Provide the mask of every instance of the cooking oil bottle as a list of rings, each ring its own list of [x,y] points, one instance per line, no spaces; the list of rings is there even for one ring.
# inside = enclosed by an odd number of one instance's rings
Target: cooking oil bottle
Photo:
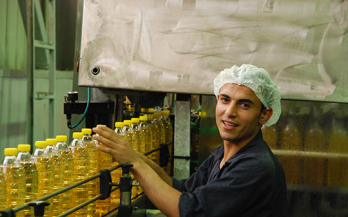
[[[152,142],[150,150],[152,150],[160,146],[159,140],[160,136],[158,132],[158,128],[156,124],[153,122],[154,116],[154,114],[149,114],[147,115],[148,119],[148,124],[150,127],[152,135]],[[158,152],[154,152],[149,156],[154,162],[159,163],[159,156]]]
[[[38,172],[36,166],[35,160],[32,157],[30,153],[31,147],[29,144],[19,144],[18,147],[18,153],[16,161],[23,167],[25,174],[26,189],[25,193],[25,203],[27,203],[31,201],[36,200],[38,195]],[[30,208],[26,208],[25,210],[24,208],[25,216],[30,216],[34,217],[34,210]]]
[[[5,179],[2,169],[2,168],[0,165],[0,210],[2,210],[6,208],[6,188],[7,190],[6,185]]]
[[[36,141],[35,143],[36,149],[33,155],[34,160],[36,164],[38,173],[38,198],[40,198],[48,194],[53,193],[54,181],[54,171],[53,162],[50,154],[45,154],[45,150],[47,146],[47,142],[45,141]],[[51,217],[53,208],[52,203],[53,205],[53,199],[51,198],[47,201],[50,202],[50,205],[45,207],[45,211],[44,216],[47,217]]]
[[[57,140],[52,138],[48,138],[50,139],[46,139],[47,145],[46,149],[45,150],[45,154],[50,155],[53,165],[54,171],[53,169],[54,178],[54,182],[53,191],[49,193],[51,193],[55,192],[61,189],[63,181],[62,180],[64,173],[63,167],[63,163],[61,161],[59,154],[55,151],[55,147],[57,143]],[[55,196],[54,196],[52,200],[52,216],[57,216],[62,213],[62,196],[63,195],[59,194]]]
[[[335,156],[328,158],[328,172],[327,183],[329,187],[348,187],[348,175],[346,171],[348,165],[348,161],[347,157],[341,157]],[[348,148],[347,144],[348,138],[348,133],[345,129],[343,123],[343,119],[340,117],[334,117],[332,121],[332,125],[328,143],[328,152],[331,153],[347,155],[348,153]]]
[[[67,143],[67,136],[63,135],[59,135],[57,136],[56,137],[57,143],[54,151],[59,155],[60,163],[62,164],[61,167],[63,171],[62,176],[62,182],[61,189],[69,186],[73,184],[73,173],[74,169],[73,158],[71,151]],[[72,189],[61,194],[62,198],[62,204],[61,213],[63,213],[67,211],[72,208]]]
[[[102,170],[103,169],[107,169],[112,167],[112,156],[106,153],[99,150],[98,151],[98,171]],[[96,212],[94,216],[96,217],[100,217],[107,213],[109,209],[110,205],[110,198],[106,198],[105,200],[97,200],[96,203]],[[97,179],[97,192],[100,192],[100,181],[101,180]],[[96,141],[96,143],[100,146],[106,146],[100,142]],[[97,126],[97,127],[98,128],[100,125]]]
[[[111,199],[110,210],[112,210],[119,206],[120,202],[120,191],[119,189],[111,193]],[[124,127],[124,123],[122,122],[115,122],[115,133],[117,134],[124,139],[127,140],[126,133]],[[122,169],[120,168],[113,171],[111,171],[111,174],[112,182],[120,182],[120,178],[122,174]],[[112,163],[112,167],[114,167],[118,165],[118,162],[116,161]]]
[[[140,120],[139,118],[133,118],[131,119],[132,123],[132,127],[134,132],[133,136],[135,137],[134,140],[137,144],[138,148],[138,152],[142,153],[143,155],[145,152],[145,136],[143,131],[139,128],[139,124]]]
[[[6,190],[7,194],[6,199],[6,207],[11,209],[25,204],[25,193],[26,189],[25,182],[25,173],[23,168],[20,164],[16,162],[16,157],[18,152],[17,148],[5,148],[4,152],[5,156],[3,163],[1,166],[4,174],[7,189]],[[24,210],[23,210],[16,213],[16,216],[24,217]]]
[[[145,149],[143,154],[151,150],[152,142],[152,136],[151,129],[147,122],[148,118],[147,116],[140,116],[139,119],[140,120],[139,125],[139,129],[143,132],[145,139]]]
[[[71,151],[73,158],[74,169],[73,174],[73,183],[77,183],[86,179],[89,177],[89,159],[87,147],[82,141],[83,135],[81,132],[73,132],[73,140],[69,147]],[[87,200],[88,196],[88,183],[86,183],[76,187],[72,189],[73,193],[72,194],[72,207],[79,205]],[[77,217],[83,217],[87,216],[87,211],[88,211],[87,207],[83,207],[72,214],[72,216]]]
[[[98,173],[98,150],[97,150],[95,141],[93,140],[91,136],[92,130],[89,128],[83,128],[82,131],[83,136],[82,140],[83,144],[87,147],[89,158],[89,176],[92,176]],[[97,184],[97,180],[95,179],[93,180],[88,182],[88,199],[90,199],[94,198],[97,194],[97,187],[96,189]],[[96,205],[95,203],[92,203],[88,205],[88,211],[87,216],[90,217],[94,216]]]
[[[138,144],[135,140],[136,137],[134,135],[135,133],[133,128],[132,127],[132,121],[130,120],[124,120],[124,127],[123,127],[126,134],[127,139],[128,141],[135,151],[138,151]]]
[[[165,128],[162,120],[161,119],[161,113],[159,112],[155,112],[154,114],[155,116],[154,120],[153,120],[155,124],[156,124],[158,128],[158,129],[157,133],[158,132],[160,136],[158,137],[159,139],[159,144],[164,144],[166,142],[165,133]]]
[[[174,132],[173,131],[173,126],[171,122],[171,120],[169,116],[170,114],[170,110],[163,110],[161,111],[163,126],[164,124],[165,134],[165,143],[168,143],[174,140],[173,136]],[[169,159],[168,164],[166,168],[167,172],[170,176],[171,172],[171,162]],[[172,144],[170,145],[168,145],[169,155],[172,155],[172,148],[173,148]],[[201,116],[201,112],[199,112],[199,117]],[[201,118],[197,119],[200,120],[200,119]]]
[[[280,149],[286,151],[297,151],[301,150],[302,144],[302,136],[295,123],[296,117],[291,111],[287,117],[287,124],[281,129],[280,138]],[[277,156],[283,167],[285,172],[286,178],[286,182],[289,184],[298,184],[302,182],[302,174],[300,170],[302,167],[302,162],[300,156],[295,156],[283,155],[281,156]]]

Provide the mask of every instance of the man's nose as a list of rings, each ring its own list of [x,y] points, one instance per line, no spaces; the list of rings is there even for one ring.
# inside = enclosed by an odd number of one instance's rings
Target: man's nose
[[[229,105],[229,106],[225,112],[227,116],[232,117],[238,116],[237,115],[237,104],[233,102]]]

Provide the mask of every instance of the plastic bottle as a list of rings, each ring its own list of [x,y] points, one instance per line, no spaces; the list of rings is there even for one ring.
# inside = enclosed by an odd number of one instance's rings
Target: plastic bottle
[[[124,127],[123,127],[126,134],[127,139],[130,144],[133,148],[134,150],[138,151],[138,145],[136,141],[135,140],[136,136],[135,138],[134,133],[135,133],[133,128],[132,127],[132,121],[130,120],[124,120]]]
[[[98,173],[98,150],[97,150],[95,141],[93,140],[91,136],[92,130],[88,128],[83,128],[82,131],[83,136],[82,140],[83,144],[87,147],[89,158],[89,176],[92,176]],[[98,194],[96,186],[97,184],[97,180],[95,179],[93,180],[88,182],[88,200],[93,198]],[[88,205],[88,211],[87,216],[90,217],[94,216],[96,205],[95,203],[92,203]]]
[[[154,116],[154,114],[149,114],[147,115],[148,119],[148,124],[150,127],[152,135],[152,145],[150,149],[151,150],[155,149],[155,148],[159,147],[160,143],[159,142],[159,137],[161,136],[158,136],[158,129],[157,125],[153,122]],[[158,151],[153,153],[149,156],[154,162],[159,163],[159,156]]]
[[[325,172],[327,166],[325,158],[320,157],[316,157],[306,156],[303,162],[303,184],[309,185],[322,186],[326,185],[326,181]],[[315,111],[314,113],[314,118],[308,128],[305,132],[304,147],[304,151],[309,152],[320,152],[325,153],[325,137],[324,132],[321,127],[318,120],[319,117]]]
[[[171,120],[169,116],[170,114],[170,110],[163,110],[161,111],[162,119],[165,131],[165,143],[168,143],[174,140],[173,136],[174,134],[173,130],[173,126],[171,122]],[[171,175],[171,160],[169,160],[166,168],[167,174]],[[171,143],[169,146],[168,144],[169,155],[173,155],[172,154],[173,145]],[[198,120],[197,118],[197,126],[199,125],[200,127],[200,115]],[[201,114],[201,112],[198,113]]]
[[[133,136],[135,137],[134,140],[137,144],[138,148],[138,151],[143,154],[145,153],[145,136],[143,131],[139,128],[139,124],[140,120],[139,118],[133,118],[131,119],[132,123],[132,127],[134,132]]]
[[[60,158],[59,154],[53,150],[56,148],[54,148],[57,143],[57,140],[52,138],[48,138],[50,139],[46,139],[47,145],[46,149],[45,150],[45,154],[50,155],[51,160],[53,164],[53,168],[54,182],[53,180],[54,185],[53,188],[50,193],[56,192],[62,188],[62,180],[64,173],[64,171],[62,167],[62,163],[59,158]],[[51,206],[52,204],[52,216],[57,216],[62,213],[62,195],[60,194],[53,197]]]
[[[281,150],[287,151],[292,150],[297,151],[301,150],[302,143],[302,139],[301,134],[295,123],[296,117],[290,112],[288,116],[288,121],[286,125],[281,129],[280,138],[280,146]],[[299,156],[293,156],[283,155],[281,156],[277,156],[282,165],[284,169],[286,178],[286,182],[289,184],[297,184],[301,183],[302,178],[302,174],[299,168],[302,168],[302,164]]]
[[[108,169],[112,167],[112,156],[106,153],[99,150],[98,151],[98,171],[105,169]],[[97,217],[98,217],[102,216],[108,212],[110,204],[110,197],[103,200],[97,200],[96,203],[96,212],[94,216]],[[97,179],[97,192],[100,192],[100,181],[101,180]],[[103,146],[105,145],[100,142],[96,141],[96,142],[99,146]],[[97,129],[99,126],[98,124]]]
[[[146,116],[148,113],[148,108],[141,108],[141,111],[140,116]]]
[[[36,164],[38,172],[38,198],[42,198],[44,196],[48,194],[53,193],[54,181],[54,171],[53,162],[50,154],[45,154],[45,150],[47,146],[47,142],[45,141],[36,141],[35,143],[36,149],[33,155],[34,160]],[[50,205],[45,207],[45,212],[43,216],[48,217],[52,216],[53,205],[53,199],[51,198],[47,201],[50,202]]]
[[[7,187],[6,189],[6,184],[5,177],[3,173],[3,166],[2,168],[0,164],[0,210],[2,210],[6,208],[6,196],[7,196],[6,191]]]
[[[111,193],[111,199],[110,210],[114,209],[119,206],[120,202],[120,191],[119,189]],[[126,133],[124,127],[124,123],[122,122],[115,122],[115,133],[116,133],[124,139],[127,140]],[[120,168],[111,172],[112,182],[120,182],[120,178],[122,174],[122,169]],[[114,167],[118,165],[118,162],[116,161],[112,163],[112,167]]]
[[[348,134],[347,129],[346,131],[344,127],[343,120],[339,117],[337,117],[332,119],[332,126],[329,138],[328,145],[328,153],[344,154],[348,154],[348,148],[347,144],[348,138]],[[328,174],[327,183],[329,187],[348,187],[348,175],[346,169],[348,166],[348,161],[346,157],[332,157],[328,159]]]
[[[57,136],[56,137],[57,143],[54,150],[59,156],[59,160],[61,164],[61,167],[63,171],[62,176],[62,182],[61,189],[69,186],[73,184],[73,173],[74,169],[73,158],[71,151],[67,143],[67,136],[63,135],[59,135]],[[72,208],[72,191],[70,190],[61,194],[62,198],[62,205],[61,212],[63,213],[67,211]]]
[[[139,129],[143,132],[145,139],[145,153],[151,150],[152,144],[152,136],[151,129],[147,121],[148,119],[148,117],[146,116],[140,116],[139,119],[140,120],[139,125]]]
[[[4,174],[7,189],[6,190],[7,194],[6,199],[6,207],[11,209],[19,206],[25,204],[25,193],[26,189],[25,182],[25,173],[23,168],[16,160],[16,156],[18,152],[17,148],[5,148],[4,153],[5,157],[3,162],[1,166]],[[16,216],[24,217],[24,210],[23,210],[16,213]]]
[[[161,119],[161,114],[160,112],[156,112],[154,113],[155,117],[153,120],[153,122],[157,125],[158,129],[158,131],[156,132],[158,132],[160,136],[158,137],[159,141],[159,144],[163,144],[166,143],[166,139],[165,137],[166,133],[165,132],[165,128],[162,120]]]
[[[87,147],[82,141],[83,135],[81,132],[73,132],[73,139],[69,147],[71,151],[73,158],[74,169],[73,174],[73,183],[77,183],[86,179],[89,177],[89,159]],[[79,205],[87,200],[88,196],[88,183],[73,188],[72,197],[72,207]],[[86,206],[76,211],[72,215],[75,217],[83,217],[87,216],[87,212],[88,210]]]
[[[263,125],[261,129],[262,131],[264,141],[267,143],[270,149],[276,149],[278,135],[277,134],[277,129],[276,125],[267,126]]]
[[[18,153],[16,161],[22,166],[25,172],[25,181],[26,185],[25,198],[25,203],[27,203],[31,201],[36,200],[38,195],[38,172],[36,166],[35,160],[32,157],[30,153],[31,147],[29,144],[19,144],[18,147]],[[24,209],[25,215],[26,216],[34,216],[34,210],[29,208],[25,208],[27,209]]]

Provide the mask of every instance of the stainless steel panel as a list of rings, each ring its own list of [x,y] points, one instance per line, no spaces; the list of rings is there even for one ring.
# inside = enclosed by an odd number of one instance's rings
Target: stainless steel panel
[[[191,141],[190,136],[190,118],[191,114],[190,109],[190,101],[176,101],[175,106],[175,115],[174,138],[174,156],[185,157],[190,157],[190,145]],[[190,173],[190,160],[186,159],[174,158],[174,177],[178,179],[184,179],[189,177]]]
[[[213,0],[194,0],[190,1],[174,0],[102,0],[85,0],[83,20],[79,85],[128,89],[186,93],[213,94],[213,79],[221,70],[245,63],[253,64],[268,70],[279,88],[283,99],[301,99],[348,102],[347,88],[348,76],[347,72],[348,42],[346,34],[348,25],[347,18],[347,1],[313,0],[285,0],[281,1],[271,0],[233,0],[229,1]],[[95,66],[100,68],[100,73],[94,76],[91,72]]]

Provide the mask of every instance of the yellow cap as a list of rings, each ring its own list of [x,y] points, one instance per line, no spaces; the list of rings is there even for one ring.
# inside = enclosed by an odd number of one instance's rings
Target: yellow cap
[[[19,144],[18,147],[18,151],[30,151],[31,150],[31,146],[28,144]]]
[[[67,140],[67,136],[63,135],[58,135],[57,137],[56,135],[56,140],[60,142],[63,141],[61,142],[66,142]]]
[[[73,134],[73,138],[76,139],[82,139],[83,137],[83,133],[79,132],[74,132]]]
[[[148,112],[150,113],[153,113],[154,111],[154,109],[152,108],[148,108]]]
[[[96,128],[98,128],[100,126],[106,127],[106,125],[97,125]]]
[[[147,121],[148,117],[146,116],[141,116],[139,117],[140,121]]]
[[[154,114],[151,114],[147,115],[148,119],[153,119],[154,118]]]
[[[91,134],[92,132],[93,131],[89,128],[83,128],[81,132],[84,134]]]
[[[57,139],[48,138],[50,139],[46,139],[47,145],[56,145],[57,143]]]
[[[146,108],[141,108],[141,112],[148,112],[148,109]]]
[[[46,147],[47,146],[47,142],[45,141],[36,141],[35,144],[36,147]]]
[[[161,113],[160,112],[156,112],[154,113],[155,117],[161,117]]]
[[[124,127],[124,123],[122,122],[115,122],[115,127],[120,127],[120,128]]]
[[[131,118],[132,123],[139,123],[140,119],[139,121],[139,118]]]
[[[170,110],[162,110],[161,113],[163,116],[169,116],[170,112]]]
[[[199,115],[200,117],[202,114],[200,110]]]
[[[4,151],[4,155],[17,155],[18,153],[18,152],[17,148],[5,148]]]
[[[124,125],[132,125],[132,121],[130,120],[124,120]]]

